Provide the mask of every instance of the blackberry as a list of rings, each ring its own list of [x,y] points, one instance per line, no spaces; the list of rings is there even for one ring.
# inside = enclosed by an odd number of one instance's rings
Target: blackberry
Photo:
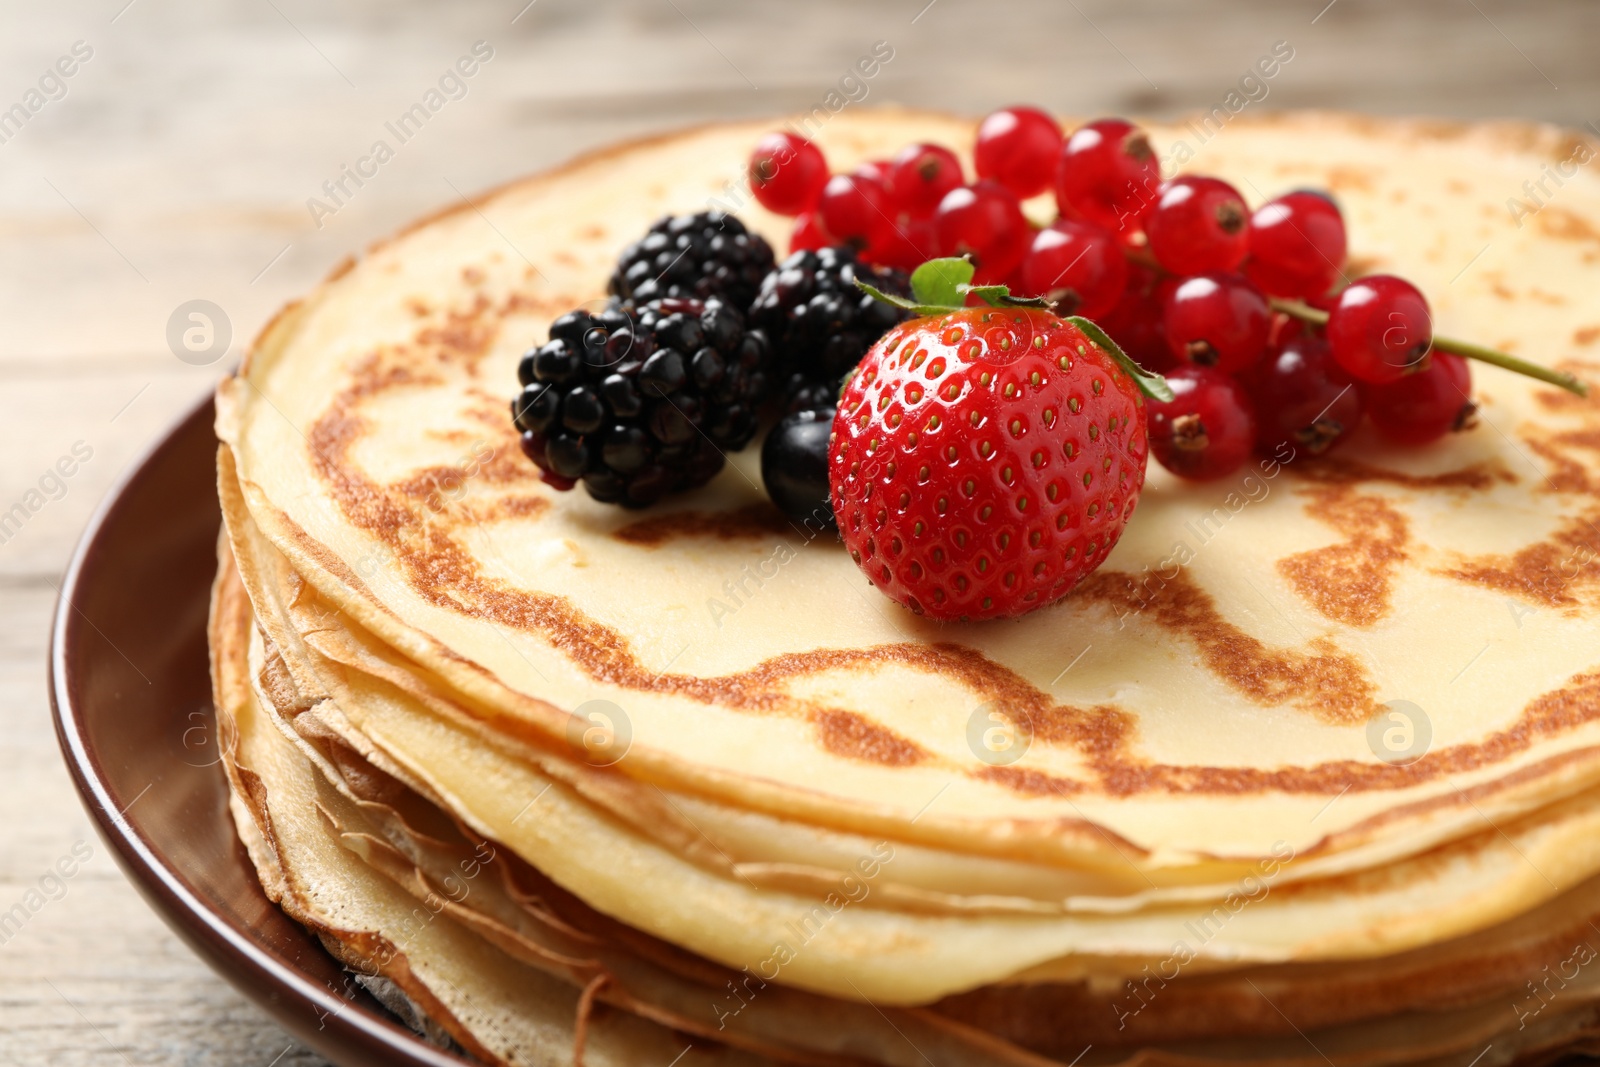
[[[564,491],[580,481],[595,500],[632,507],[648,506],[667,494],[704,485],[724,466],[724,452],[745,448],[758,429],[757,407],[768,389],[769,346],[762,332],[747,328],[743,315],[728,303],[672,298],[633,307],[616,300],[595,315],[583,310],[568,312],[552,322],[549,342],[526,353],[517,368],[522,390],[510,405],[524,452],[541,469],[544,481]]]
[[[624,250],[608,285],[612,295],[638,305],[664,298],[710,299],[716,296],[742,311],[747,308],[774,262],[773,251],[762,237],[748,232],[738,217],[711,211],[688,215],[663,217],[645,235]]]
[[[855,367],[867,350],[887,331],[910,315],[862,293],[853,283],[858,276],[884,292],[910,296],[909,276],[901,270],[862,263],[849,245],[795,252],[765,278],[750,310],[751,323],[765,332],[774,350],[774,378],[783,386],[786,411],[795,411],[834,406],[842,377]]]

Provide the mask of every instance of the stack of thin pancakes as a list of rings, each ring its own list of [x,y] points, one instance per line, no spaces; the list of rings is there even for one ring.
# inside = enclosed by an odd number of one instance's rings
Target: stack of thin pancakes
[[[1600,1039],[1600,404],[1480,366],[1480,427],[1423,450],[1399,451],[1364,431],[1334,456],[1267,459],[1218,484],[1182,485],[1153,467],[1140,507],[1111,559],[1064,602],[1011,623],[938,624],[906,614],[872,590],[836,541],[773,511],[747,452],[705,489],[640,514],[547,488],[520,453],[506,410],[518,358],[567,309],[599,306],[615,254],[660,215],[723,206],[782,248],[787,224],[739,197],[742,162],[768,123],[710,127],[601,152],[436,217],[375,248],[275,319],[219,394],[219,484],[227,524],[212,618],[214,673],[237,823],[269,895],[425,1032],[492,1064],[786,1063],[815,1065],[1274,1064],[1499,1064],[1542,1061]],[[1438,328],[1600,380],[1600,180],[1579,165],[1595,148],[1555,129],[1404,122],[1305,114],[1234,121],[1202,141],[1193,125],[1150,130],[1169,166],[1220,174],[1257,202],[1293,186],[1329,187],[1340,199],[1353,237],[1352,272],[1396,271],[1429,293]],[[972,123],[924,113],[851,109],[811,126],[837,170],[919,140],[970,145]],[[1522,189],[1547,169],[1564,176],[1536,206]]]

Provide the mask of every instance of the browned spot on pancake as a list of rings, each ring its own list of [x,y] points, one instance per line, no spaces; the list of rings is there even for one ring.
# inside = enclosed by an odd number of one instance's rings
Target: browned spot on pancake
[[[1328,188],[1335,191],[1352,190],[1370,192],[1374,187],[1374,174],[1371,168],[1361,168],[1345,165],[1336,165],[1328,168],[1326,181]]]
[[[480,285],[485,281],[486,276],[483,270],[475,266],[468,265],[461,268],[460,274],[463,280],[468,284],[474,286]]]
[[[1346,536],[1344,541],[1279,559],[1276,567],[1301,596],[1326,617],[1351,626],[1369,626],[1388,613],[1394,571],[1407,557],[1405,548],[1409,538],[1409,524],[1404,515],[1379,496],[1357,493],[1346,485],[1304,491],[1308,512]]]
[[[1296,460],[1287,470],[1303,480],[1331,484],[1380,483],[1415,489],[1431,489],[1448,488],[1481,490],[1488,489],[1498,481],[1514,483],[1518,480],[1513,473],[1497,462],[1489,464],[1475,464],[1454,470],[1422,475],[1393,470],[1342,456],[1306,456]]]
[[[670,541],[695,538],[713,538],[726,541],[731,540],[765,538],[795,534],[794,528],[774,506],[764,502],[725,512],[687,510],[652,516],[632,522],[612,532],[612,536],[620,541],[641,547],[658,548]]]
[[[1600,590],[1600,534],[1593,520],[1598,516],[1575,516],[1549,538],[1529,545],[1510,555],[1494,555],[1469,558],[1441,572],[1451,577],[1481,585],[1539,605],[1558,608],[1576,608],[1586,595]]]
[[[1544,234],[1561,240],[1600,243],[1600,231],[1586,218],[1564,207],[1554,204],[1548,204],[1533,217]]]
[[[1037,796],[1070,795],[1083,792],[1083,783],[1050,775],[1036,770],[1014,766],[988,766],[972,773],[973,777],[998,784],[1020,794]]]
[[[468,504],[466,509],[474,522],[501,521],[512,518],[530,518],[542,515],[553,505],[546,497],[528,494],[497,497],[488,501],[475,501]]]
[[[911,766],[923,761],[928,755],[925,750],[894,732],[854,712],[828,708],[815,710],[809,715],[820,742],[827,751],[843,757],[889,766]]]
[[[482,293],[476,295],[472,304],[464,309],[453,309],[447,312],[443,322],[422,327],[414,336],[417,346],[433,350],[438,358],[447,362],[461,362],[471,371],[475,370],[477,363],[486,355],[498,332],[499,326],[498,320],[489,314],[492,304]]]
[[[1576,329],[1573,335],[1574,344],[1584,346],[1592,345],[1600,336],[1600,326],[1589,326]]]
[[[1183,571],[1170,581],[1134,586],[1131,575],[1102,571],[1089,575],[1073,595],[1095,599],[1134,614],[1146,613],[1164,628],[1188,639],[1199,650],[1203,664],[1217,677],[1253,701],[1267,706],[1293,704],[1325,722],[1348,725],[1366,721],[1375,705],[1375,689],[1362,662],[1325,638],[1312,639],[1305,652],[1269,647],[1222,616],[1213,599]]]
[[[1600,509],[1592,504],[1580,512],[1566,515],[1555,532],[1512,553],[1466,556],[1438,573],[1483,586],[1541,606],[1573,611],[1586,602],[1593,602],[1600,587]],[[1590,473],[1600,455],[1600,429],[1573,429],[1550,431],[1524,430],[1523,443],[1545,463],[1545,482],[1537,487],[1541,492],[1569,496],[1600,497],[1600,482]],[[1551,390],[1536,394],[1547,409],[1593,415],[1592,409],[1600,404],[1600,397],[1582,398]]]

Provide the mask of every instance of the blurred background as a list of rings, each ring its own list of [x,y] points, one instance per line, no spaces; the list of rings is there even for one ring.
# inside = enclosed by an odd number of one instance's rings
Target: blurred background
[[[894,50],[864,99],[973,113],[1024,101],[1067,115],[1175,116],[1218,106],[1260,56],[1287,41],[1294,57],[1248,106],[1253,110],[1317,107],[1472,119],[1509,118],[1583,127],[1600,121],[1600,5],[1587,0],[1285,0],[1141,0],[837,0],[815,3],[690,0],[482,0],[319,3],[308,0],[8,0],[0,5],[0,514],[30,498],[26,522],[0,529],[0,914],[24,899],[45,901],[20,929],[0,927],[0,1064],[319,1065],[201,965],[136,897],[92,833],[55,751],[43,674],[49,615],[72,543],[102,494],[157,433],[209,389],[274,310],[372,241],[426,212],[605,142],[688,123],[808,110],[879,40]],[[428,122],[332,213],[307,207],[359,157],[462,56],[477,53],[480,67]],[[193,307],[204,308],[211,332],[183,339]],[[70,478],[40,479],[67,455],[78,459]],[[75,875],[40,882],[66,856]]]

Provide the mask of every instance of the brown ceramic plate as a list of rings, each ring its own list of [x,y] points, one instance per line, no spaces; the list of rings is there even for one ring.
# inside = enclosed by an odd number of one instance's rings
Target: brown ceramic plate
[[[270,1013],[294,1037],[340,1065],[460,1065],[463,1061],[423,1043],[356,986],[312,934],[286,917],[264,894],[227,810],[228,789],[217,755],[205,628],[220,517],[215,488],[213,406],[209,398],[174,427],[112,491],[88,526],[68,568],[54,617],[50,658],[50,691],[60,745],[83,802],[122,868],[164,920],[211,966]]]

